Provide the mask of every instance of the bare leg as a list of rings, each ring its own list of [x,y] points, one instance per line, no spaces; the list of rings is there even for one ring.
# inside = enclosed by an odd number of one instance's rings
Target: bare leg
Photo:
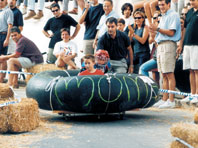
[[[194,94],[196,93],[196,87],[195,78],[195,74],[193,70],[190,70],[190,83],[191,93]]]
[[[0,69],[3,70],[7,70],[7,62],[5,61],[3,62],[1,62],[0,65]],[[4,79],[6,75],[5,73],[0,73],[0,83],[3,83]]]
[[[17,58],[12,58],[8,60],[8,70],[13,71],[19,71],[19,68],[21,68],[21,64],[19,62]],[[16,74],[9,74],[8,79],[8,83],[10,86],[17,85],[18,85],[18,75]]]
[[[176,84],[175,79],[174,73],[167,73],[168,80],[168,84],[169,90],[173,90],[174,92]],[[174,94],[169,94],[169,98],[172,103],[174,100]]]
[[[196,89],[196,94],[198,94],[198,70],[194,70],[195,76]]]
[[[166,75],[167,74],[163,74],[162,72],[163,82],[163,89],[167,89],[168,91],[169,87],[168,83],[168,79]],[[162,99],[163,101],[167,101],[168,97],[168,93],[163,93],[163,98]]]
[[[77,69],[77,67],[73,61],[71,60],[66,63],[67,65],[68,63],[68,69]]]

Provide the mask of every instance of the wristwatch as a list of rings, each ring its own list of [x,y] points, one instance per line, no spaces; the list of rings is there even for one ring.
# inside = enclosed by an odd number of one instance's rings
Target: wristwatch
[[[156,31],[159,32],[160,28],[158,27]]]

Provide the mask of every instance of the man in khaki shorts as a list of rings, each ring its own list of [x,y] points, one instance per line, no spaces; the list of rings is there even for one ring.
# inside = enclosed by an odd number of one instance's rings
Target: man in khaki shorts
[[[190,72],[190,80],[191,94],[193,95],[198,94],[198,57],[197,59],[198,53],[198,26],[197,28],[198,20],[198,0],[190,0],[190,3],[192,7],[188,12],[186,15],[186,17],[184,25],[184,41],[183,43],[183,38],[181,39],[179,48],[177,50],[178,53],[180,54],[182,50],[183,45],[184,45],[183,58],[183,69],[185,70],[189,70]],[[198,103],[198,98],[196,97],[189,96],[180,101],[183,102]]]
[[[162,75],[163,81],[163,89],[171,90],[175,90],[176,83],[175,80],[174,72],[176,59],[176,51],[177,45],[176,47],[176,42],[180,40],[181,36],[181,29],[180,20],[179,16],[174,10],[170,9],[170,1],[172,0],[158,0],[158,5],[162,14],[162,17],[158,26],[151,24],[149,27],[150,32],[153,32],[157,31],[157,35],[156,35],[155,39],[158,44],[157,53],[157,63],[159,71]],[[162,99],[157,102],[154,106],[154,107],[165,108],[173,108],[175,107],[174,96],[175,95],[171,94],[164,93]]]

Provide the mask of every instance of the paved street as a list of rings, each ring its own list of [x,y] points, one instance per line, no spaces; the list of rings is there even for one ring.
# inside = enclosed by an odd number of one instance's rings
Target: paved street
[[[97,115],[75,114],[77,115],[72,114],[69,118],[66,119],[62,116],[53,113],[49,111],[40,110],[41,121],[39,127],[31,132],[18,134],[6,134],[0,135],[0,148],[80,148],[106,148],[110,147],[115,148],[127,148],[131,147],[136,148],[164,148],[169,147],[169,145],[174,138],[170,135],[170,128],[173,123],[184,121],[185,122],[193,122],[193,114],[191,111],[182,109],[166,109],[162,110],[152,108],[148,109],[144,109],[139,111],[127,111],[122,121],[119,115],[113,114],[106,116],[101,116],[99,120]],[[14,91],[21,97],[25,97],[25,90],[24,86],[19,88]]]

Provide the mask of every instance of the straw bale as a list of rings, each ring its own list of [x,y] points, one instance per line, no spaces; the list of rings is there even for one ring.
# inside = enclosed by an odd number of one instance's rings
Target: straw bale
[[[25,132],[30,131],[34,129],[39,126],[39,120],[40,122],[38,107],[38,103],[33,99],[26,98],[22,98],[21,102],[0,108],[0,125],[4,125],[0,128],[0,132],[2,133],[9,132]],[[3,101],[6,102],[8,101]]]
[[[65,68],[63,67],[58,67],[54,64],[38,64],[30,68],[24,69],[25,72],[34,73],[39,73],[43,71],[52,70],[65,70]],[[32,76],[33,75],[31,75],[27,75],[26,77],[26,81],[27,83]]]
[[[14,93],[12,89],[10,88],[8,84],[0,83],[0,100],[6,100],[10,98],[13,98],[14,97]]]
[[[0,133],[3,133],[8,131],[8,123],[7,120],[8,122],[7,114],[9,110],[9,107],[7,106],[3,107],[0,107]],[[2,102],[1,100],[0,103]]]
[[[194,124],[186,123],[175,123],[177,124],[173,124],[173,125],[170,130],[171,130],[171,132],[172,136],[177,137],[183,140],[194,147],[198,147],[198,125]]]
[[[177,141],[173,141],[170,146],[170,148],[188,148],[188,147]]]
[[[194,123],[198,124],[198,108],[195,112],[194,117]]]

